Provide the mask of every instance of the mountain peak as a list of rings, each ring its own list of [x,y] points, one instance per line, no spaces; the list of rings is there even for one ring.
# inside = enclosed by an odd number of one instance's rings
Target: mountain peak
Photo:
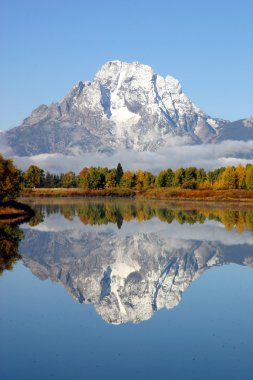
[[[94,80],[100,82],[101,84],[113,89],[115,84],[119,84],[120,85],[125,82],[130,84],[136,81],[140,83],[144,84],[152,80],[154,74],[153,69],[149,66],[142,64],[139,62],[133,62],[129,63],[121,61],[109,61],[103,65],[98,71],[95,76]]]
[[[187,137],[187,140],[193,143],[214,142],[225,138],[242,139],[244,135],[246,139],[253,138],[253,119],[231,123],[212,118],[196,107],[184,93],[178,80],[169,75],[164,77],[155,73],[151,67],[136,61],[130,63],[117,60],[106,62],[98,71],[92,81],[78,82],[62,100],[49,106],[42,105],[34,110],[30,116],[26,118],[21,126],[6,132],[5,136],[14,153],[20,155],[32,155],[42,153],[60,153],[69,154],[89,152],[108,152],[119,149],[131,149],[139,151],[154,151],[171,144],[171,139],[175,136]]]

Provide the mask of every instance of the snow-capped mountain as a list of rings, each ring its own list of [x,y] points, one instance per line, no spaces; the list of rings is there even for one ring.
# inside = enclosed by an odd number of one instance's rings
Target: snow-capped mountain
[[[19,126],[8,131],[1,135],[1,139],[5,139],[8,145],[17,156],[28,156],[45,153],[81,154],[87,152],[109,152],[119,149],[131,149],[139,151],[155,151],[170,144],[172,136],[183,136],[188,143],[196,143],[215,142],[226,139],[233,139],[244,140],[253,139],[253,118],[232,123],[223,120],[212,118],[196,107],[184,93],[178,80],[170,76],[163,77],[155,73],[151,67],[137,62],[129,63],[118,61],[110,61],[103,65],[92,81],[78,82],[62,100],[49,106],[41,105]]]

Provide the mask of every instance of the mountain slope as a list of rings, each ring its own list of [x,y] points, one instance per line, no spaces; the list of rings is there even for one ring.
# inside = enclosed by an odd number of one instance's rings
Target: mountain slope
[[[77,83],[62,100],[49,106],[43,105],[34,110],[30,116],[21,125],[6,132],[5,136],[14,153],[21,156],[45,153],[63,153],[68,154],[88,152],[108,152],[121,148],[142,151],[147,150],[154,151],[169,144],[172,136],[185,136],[188,142],[198,143],[212,141],[216,138],[219,127],[219,121],[211,118],[194,105],[183,92],[181,86],[177,80],[170,76],[164,78],[154,73],[151,67],[136,62],[128,63],[117,61],[111,61],[102,66],[95,76],[93,81]]]
[[[170,76],[163,77],[155,73],[151,67],[137,62],[129,63],[118,61],[110,61],[103,65],[92,81],[78,82],[62,100],[49,106],[41,105],[19,126],[8,131],[0,137],[7,139],[9,145],[15,155],[26,156],[47,153],[81,154],[87,152],[111,152],[118,149],[132,149],[138,151],[155,151],[172,143],[172,136],[183,136],[186,143],[196,143],[217,142],[225,139],[244,140],[253,139],[253,119],[243,120],[232,123],[222,120],[212,118],[197,108],[183,92],[180,83],[174,78]]]
[[[242,119],[237,121],[231,122],[220,121],[220,129],[217,138],[218,141],[229,140],[240,140],[244,141],[253,140],[253,117],[251,117],[247,119]]]

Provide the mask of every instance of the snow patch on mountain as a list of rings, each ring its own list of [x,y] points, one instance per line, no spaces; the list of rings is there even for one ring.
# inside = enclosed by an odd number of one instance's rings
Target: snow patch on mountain
[[[108,61],[98,71],[93,80],[77,82],[66,96],[57,103],[53,103],[49,106],[42,105],[35,109],[23,122],[20,126],[0,134],[1,146],[6,145],[16,156],[32,156],[42,154],[49,154],[80,155],[88,153],[104,153],[108,155],[116,151],[125,149],[139,152],[150,151],[154,152],[174,144],[175,138],[185,138],[188,144],[198,144],[215,143],[225,140],[253,140],[253,117],[232,123],[228,121],[211,117],[194,105],[184,92],[178,80],[169,75],[164,77],[156,73],[150,66],[137,62]]]

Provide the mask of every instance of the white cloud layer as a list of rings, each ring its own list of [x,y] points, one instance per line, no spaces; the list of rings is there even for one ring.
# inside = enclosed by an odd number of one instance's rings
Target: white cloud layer
[[[63,172],[71,170],[77,173],[85,166],[102,166],[115,167],[119,161],[125,169],[136,170],[140,169],[145,170],[149,170],[155,173],[162,169],[170,167],[174,169],[181,167],[187,167],[191,166],[202,167],[208,170],[223,166],[251,163],[253,163],[253,140],[247,141],[224,141],[218,144],[213,144],[191,145],[185,144],[184,140],[175,139],[173,145],[163,148],[156,152],[141,152],[126,150],[119,150],[110,155],[95,153],[89,153],[82,155],[67,156],[62,154],[44,154],[28,157],[14,157],[14,161],[20,168],[24,170],[31,164],[37,165],[46,170],[54,172]]]

